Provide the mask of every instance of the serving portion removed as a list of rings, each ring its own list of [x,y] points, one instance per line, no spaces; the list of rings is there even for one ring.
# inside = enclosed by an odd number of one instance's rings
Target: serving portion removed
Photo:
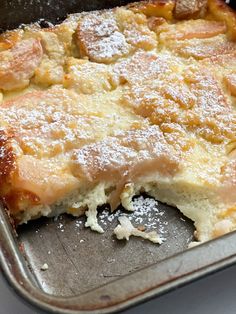
[[[236,45],[236,13],[220,0],[197,1],[173,0],[154,0],[139,2],[121,8],[70,15],[62,24],[43,29],[35,24],[1,34],[0,39],[0,198],[17,225],[42,216],[51,216],[66,212],[75,216],[87,214],[86,226],[99,232],[103,232],[97,221],[97,207],[108,203],[113,211],[121,204],[128,211],[133,211],[132,198],[141,193],[145,193],[160,201],[176,207],[186,216],[194,221],[197,241],[203,242],[236,229]],[[129,226],[132,233],[147,236]]]

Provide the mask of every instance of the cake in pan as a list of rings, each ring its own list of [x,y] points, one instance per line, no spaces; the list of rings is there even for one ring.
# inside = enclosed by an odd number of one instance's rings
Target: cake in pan
[[[61,24],[43,29],[36,24],[0,34],[0,198],[17,224],[42,216],[51,216],[66,212],[76,216],[86,213],[87,219],[86,225],[99,232],[103,231],[96,219],[98,205],[109,204],[113,211],[121,204],[127,210],[132,211],[132,197],[144,192],[162,202],[175,206],[185,215],[194,221],[196,229],[196,238],[200,241],[205,241],[236,229],[236,17],[235,12],[220,0],[153,0],[140,2],[113,9],[71,15]]]

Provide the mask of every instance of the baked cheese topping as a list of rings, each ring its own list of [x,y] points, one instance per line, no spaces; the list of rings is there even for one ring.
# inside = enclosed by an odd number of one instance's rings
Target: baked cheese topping
[[[219,0],[199,1],[167,0],[146,1],[115,9],[70,15],[62,24],[43,30],[36,24],[2,34],[0,40],[0,197],[18,224],[33,218],[67,212],[77,216],[86,212],[88,225],[94,230],[103,232],[96,219],[97,206],[108,203],[114,211],[121,203],[127,210],[132,210],[132,197],[143,191],[159,200],[178,207],[184,214],[195,222],[197,237],[201,242],[236,229],[236,152],[236,14]]]

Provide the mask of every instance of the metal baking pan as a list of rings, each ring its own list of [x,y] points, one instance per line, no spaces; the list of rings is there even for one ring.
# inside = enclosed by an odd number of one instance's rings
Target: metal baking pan
[[[232,233],[194,248],[187,249],[188,243],[192,241],[194,228],[192,222],[181,215],[177,209],[162,204],[141,196],[136,202],[139,209],[138,214],[130,214],[136,226],[138,222],[160,231],[167,240],[160,246],[133,237],[129,242],[119,242],[112,235],[114,228],[117,224],[117,214],[107,217],[108,213],[105,207],[101,209],[99,215],[100,222],[105,230],[104,235],[97,234],[83,227],[84,218],[73,218],[67,215],[62,215],[58,219],[48,218],[42,218],[19,227],[16,233],[13,229],[6,211],[0,205],[0,263],[2,270],[8,281],[18,294],[37,308],[48,312],[68,314],[77,313],[111,313],[116,312],[164,293],[179,286],[228,266],[236,262],[236,234]],[[97,0],[92,1],[30,0],[20,0],[12,1],[2,0],[0,4],[0,13],[1,17],[0,26],[3,30],[13,28],[22,23],[28,23],[41,19],[43,26],[47,20],[54,23],[64,18],[67,13],[79,12],[85,10],[99,9],[127,3],[128,1]],[[41,270],[45,262],[48,266],[48,270]],[[141,209],[145,207],[146,213]]]

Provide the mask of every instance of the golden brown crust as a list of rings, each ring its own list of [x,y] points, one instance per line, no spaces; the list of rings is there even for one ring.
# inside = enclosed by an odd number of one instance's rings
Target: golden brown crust
[[[0,178],[1,186],[0,195],[4,205],[9,209],[10,209],[10,213],[14,216],[16,225],[18,223],[17,218],[17,213],[23,210],[27,207],[31,207],[39,203],[39,198],[34,194],[28,191],[25,191],[21,189],[12,189],[12,184],[13,178],[16,174],[18,170],[17,167],[17,158],[14,152],[13,145],[13,141],[15,137],[14,132],[9,129],[8,131],[0,129]]]
[[[205,15],[207,8],[207,0],[176,0],[174,15],[176,19],[186,19],[202,17]]]
[[[0,89],[7,90],[12,90],[26,87],[29,83],[30,78],[34,75],[34,71],[40,63],[42,59],[43,53],[42,47],[40,41],[36,39],[30,39],[26,40],[23,40],[17,43],[11,49],[1,52],[0,53]]]
[[[14,30],[12,31],[8,31],[2,34],[0,34],[0,51],[6,50],[12,48],[17,42],[21,40],[22,36],[23,30]]]
[[[228,89],[229,90],[231,95],[234,96],[236,96],[236,72],[232,73],[231,73],[227,75],[225,75],[224,79]]]
[[[211,15],[216,19],[225,22],[228,28],[228,35],[230,39],[235,41],[236,39],[236,12],[232,9],[222,0],[208,0],[208,10]]]
[[[169,40],[179,41],[183,40],[186,44],[189,42],[184,40],[199,39],[204,39],[213,37],[222,34],[226,33],[227,29],[224,22],[218,21],[209,21],[202,19],[198,19],[196,20],[189,20],[183,21],[176,25],[170,24],[163,26],[161,31],[160,38],[163,44],[164,45],[168,45]]]
[[[182,74],[172,72],[171,68],[175,62],[179,62],[177,58],[164,55],[156,55],[149,53],[137,52],[132,58],[120,64],[122,82],[127,82],[130,87],[124,95],[125,103],[132,108],[136,113],[144,117],[148,117],[152,123],[160,125],[170,122],[175,123],[195,132],[205,139],[213,143],[221,143],[226,137],[233,138],[235,133],[235,129],[234,125],[235,121],[233,109],[227,100],[222,89],[213,74],[209,73],[201,66],[186,69]],[[142,77],[138,74],[143,73]],[[176,78],[177,74],[178,80]]]
[[[175,0],[148,0],[150,1],[146,1],[136,2],[132,4],[128,5],[128,8],[132,10],[136,13],[142,13],[146,15],[147,16],[162,17],[168,20],[172,20],[173,16],[173,12],[175,7]]]
[[[10,191],[3,197],[3,201],[6,207],[11,210],[11,214],[14,216],[16,224],[20,222],[20,217],[21,213],[25,211],[25,208],[32,208],[33,206],[40,205],[40,201],[39,197],[35,194],[29,191],[20,189],[19,190],[15,189]]]
[[[10,176],[15,169],[16,168],[15,159],[15,155],[13,151],[12,144],[12,138],[14,137],[13,133],[9,129],[8,131],[5,129],[1,128],[0,131],[0,175],[1,189],[0,194],[3,196],[7,189],[7,185],[10,178]]]
[[[225,36],[218,36],[207,39],[203,40],[199,39],[193,39],[186,41],[178,41],[174,42],[174,41],[169,42],[169,47],[179,55],[186,58],[192,57],[197,60],[201,60],[207,58],[211,58],[232,53],[235,51],[235,46],[233,42],[228,41]]]

